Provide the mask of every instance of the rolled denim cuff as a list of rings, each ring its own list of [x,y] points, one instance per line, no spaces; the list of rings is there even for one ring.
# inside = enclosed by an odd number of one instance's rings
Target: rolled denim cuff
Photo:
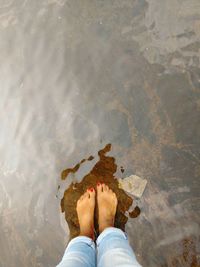
[[[90,238],[85,236],[80,236],[73,238],[68,244],[67,249],[66,247],[66,252],[69,248],[70,249],[71,246],[77,243],[80,243],[81,242],[86,244],[91,247],[95,250],[95,245],[94,241]]]
[[[101,233],[97,239],[96,243],[97,245],[98,246],[105,237],[110,234],[117,234],[121,236],[122,237],[127,240],[128,239],[127,234],[120,229],[114,227],[110,227],[108,228],[107,228]]]

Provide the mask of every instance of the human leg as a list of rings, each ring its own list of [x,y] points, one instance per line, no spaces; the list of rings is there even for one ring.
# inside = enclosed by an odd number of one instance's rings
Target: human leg
[[[141,266],[137,261],[134,253],[130,245],[129,244],[127,237],[125,233],[119,229],[112,227],[108,228],[106,228],[100,235],[97,240],[97,266],[100,267],[108,267],[112,266],[119,267],[141,267]]]
[[[129,244],[127,237],[125,233],[119,229],[113,227],[114,225],[114,221],[116,212],[117,204],[117,198],[115,194],[109,187],[104,184],[97,184],[97,199],[99,219],[99,225],[100,235],[97,240],[97,267],[108,267],[112,266],[119,267],[137,267],[141,266],[137,261],[134,253],[132,249]]]
[[[80,235],[77,237],[71,240],[67,247],[63,257],[61,261],[57,267],[96,267],[96,256],[95,245],[93,240],[94,234],[94,218],[95,196],[95,190],[92,188],[80,197],[77,203],[77,211],[80,228]]]
[[[96,265],[96,254],[94,241],[90,238],[85,236],[80,236],[71,240],[67,247],[63,257],[61,261],[57,266],[58,267],[95,267]]]

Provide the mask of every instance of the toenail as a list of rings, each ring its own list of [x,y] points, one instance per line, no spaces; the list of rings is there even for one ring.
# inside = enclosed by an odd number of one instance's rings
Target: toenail
[[[91,187],[86,190],[93,192],[93,188]]]
[[[100,186],[102,184],[99,182],[98,181],[97,186]]]

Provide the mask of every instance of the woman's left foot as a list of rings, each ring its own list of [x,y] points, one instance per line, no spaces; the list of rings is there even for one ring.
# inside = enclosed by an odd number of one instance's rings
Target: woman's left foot
[[[77,211],[80,228],[80,236],[86,236],[91,238],[94,239],[94,218],[95,198],[95,192],[94,188],[90,188],[83,194],[77,202],[77,206],[76,209]]]

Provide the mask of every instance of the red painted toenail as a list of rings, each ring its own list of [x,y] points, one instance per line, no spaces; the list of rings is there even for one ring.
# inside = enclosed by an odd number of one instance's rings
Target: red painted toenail
[[[100,186],[102,184],[99,182],[98,181],[97,186]]]
[[[93,191],[93,188],[91,187],[86,190],[90,191]]]
[[[92,188],[90,188],[90,191],[93,192],[95,190]]]

